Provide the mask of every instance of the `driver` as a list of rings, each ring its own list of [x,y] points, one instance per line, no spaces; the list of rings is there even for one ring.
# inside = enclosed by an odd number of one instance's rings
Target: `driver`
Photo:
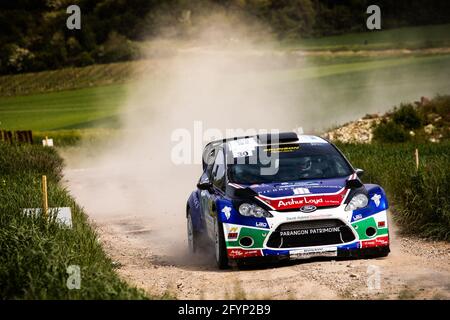
[[[311,157],[307,156],[308,157],[303,157],[298,160],[298,167],[299,173],[301,178],[312,178],[319,177],[324,173],[321,169],[313,167],[313,162]]]
[[[299,170],[303,173],[308,171],[311,169],[312,163],[311,157],[304,157],[300,159],[299,160],[298,164]]]

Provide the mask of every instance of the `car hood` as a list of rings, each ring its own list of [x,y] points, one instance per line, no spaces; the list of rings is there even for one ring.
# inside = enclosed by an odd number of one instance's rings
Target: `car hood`
[[[268,183],[253,185],[235,185],[238,187],[245,188],[249,188],[257,194],[255,198],[274,210],[284,210],[300,208],[304,206],[327,207],[338,206],[343,202],[348,190],[346,188],[346,183],[349,178],[357,178],[351,176],[342,178],[330,179],[310,180],[276,183]]]

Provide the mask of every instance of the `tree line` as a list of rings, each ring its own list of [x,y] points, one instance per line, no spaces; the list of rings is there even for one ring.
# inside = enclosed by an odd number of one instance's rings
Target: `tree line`
[[[185,38],[193,35],[204,17],[216,10],[232,15],[238,15],[259,21],[266,26],[280,39],[295,39],[317,37],[344,33],[365,31],[366,9],[370,4],[378,4],[382,11],[383,29],[405,26],[450,23],[450,2],[446,0],[380,0],[376,1],[360,0],[7,0],[0,3],[0,74],[17,73],[53,69],[69,66],[82,66],[97,63],[103,63],[136,59],[140,57],[137,43],[161,35],[177,38]],[[82,30],[70,30],[65,27],[67,17],[66,8],[73,4],[79,5],[82,13]]]

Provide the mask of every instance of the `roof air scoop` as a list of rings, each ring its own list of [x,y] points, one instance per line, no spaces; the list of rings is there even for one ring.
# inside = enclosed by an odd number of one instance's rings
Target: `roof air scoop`
[[[294,132],[286,132],[282,133],[257,134],[258,143],[261,144],[274,144],[285,143],[298,142],[298,137],[296,133]]]

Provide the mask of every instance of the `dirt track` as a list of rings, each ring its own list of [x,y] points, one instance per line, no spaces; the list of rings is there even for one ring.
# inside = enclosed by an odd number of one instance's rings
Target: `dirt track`
[[[123,191],[120,199],[113,195],[108,199],[92,196],[97,190],[106,188],[104,181],[93,169],[66,170],[66,182],[71,192],[85,209],[98,229],[102,241],[108,253],[118,266],[117,271],[122,278],[154,295],[171,294],[180,299],[218,299],[231,298],[274,299],[450,299],[450,245],[442,242],[428,242],[398,235],[391,224],[392,252],[387,258],[364,260],[324,260],[308,261],[279,265],[269,265],[256,269],[232,270],[220,271],[216,269],[212,258],[206,255],[198,256],[188,256],[187,251],[182,207],[178,213],[166,212],[164,218],[149,215],[151,200],[138,204],[143,208],[130,212],[125,209],[127,201],[134,202],[133,191],[127,192],[127,184],[147,183],[139,180],[124,181],[121,187]],[[380,273],[380,289],[369,290],[367,283],[370,275],[378,266]],[[97,209],[102,202],[111,204],[119,202],[123,204],[113,211],[104,212]]]

